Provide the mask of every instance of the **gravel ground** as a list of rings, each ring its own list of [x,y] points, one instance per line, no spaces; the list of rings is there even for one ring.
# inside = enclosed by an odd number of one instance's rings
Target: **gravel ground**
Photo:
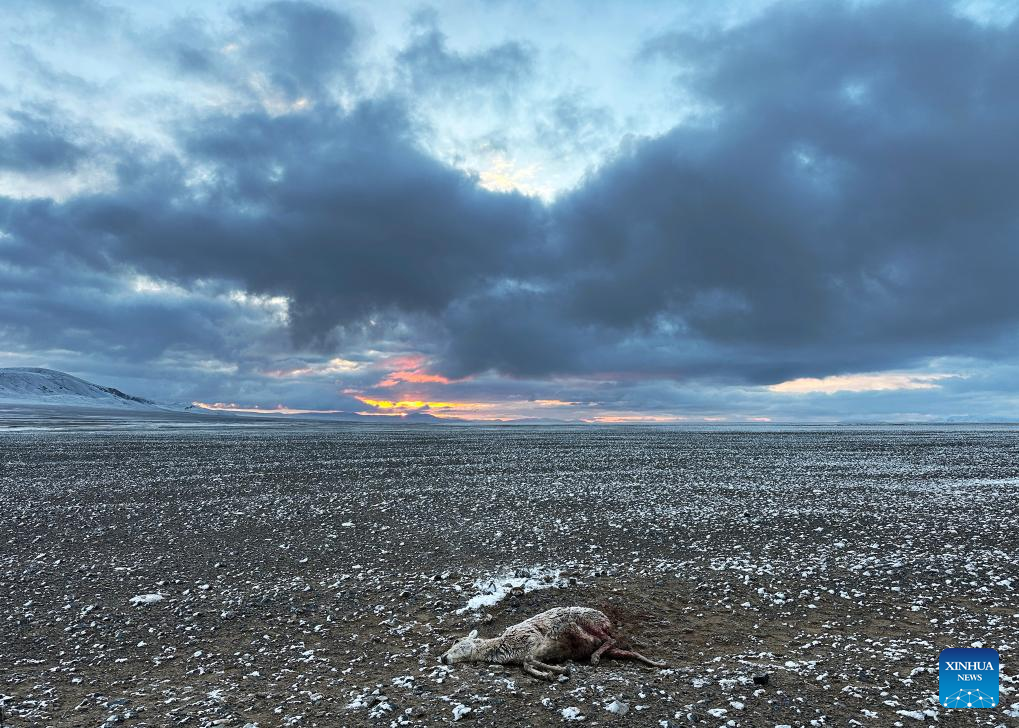
[[[808,726],[1019,725],[1019,697],[1012,653],[1019,645],[1019,432],[1003,428],[769,429],[742,431],[676,429],[264,426],[181,427],[179,423],[108,427],[49,424],[0,431],[0,697],[6,726],[338,726],[463,725]],[[438,665],[437,655],[472,628],[487,636],[542,610],[567,604],[597,607],[610,615],[627,644],[670,665],[663,671],[608,659],[597,667],[575,663],[570,679],[546,684],[509,667]],[[942,648],[978,644],[999,649],[1003,666],[1001,708],[951,712],[937,705],[937,656]]]

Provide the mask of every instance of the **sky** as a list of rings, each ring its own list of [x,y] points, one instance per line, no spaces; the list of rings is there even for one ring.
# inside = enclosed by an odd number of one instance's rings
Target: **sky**
[[[246,3],[6,0],[0,28],[0,366],[48,366],[149,398],[252,410],[330,410],[393,418],[413,412],[467,420],[553,419],[582,422],[765,422],[1010,420],[1019,408],[1019,2],[915,0],[459,1],[436,3],[360,1]]]

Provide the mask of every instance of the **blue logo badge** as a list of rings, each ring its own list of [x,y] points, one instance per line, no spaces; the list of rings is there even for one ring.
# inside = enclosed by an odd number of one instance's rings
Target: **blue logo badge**
[[[999,656],[996,650],[988,648],[949,648],[942,651],[939,656],[939,701],[942,706],[948,708],[997,708],[999,700]]]

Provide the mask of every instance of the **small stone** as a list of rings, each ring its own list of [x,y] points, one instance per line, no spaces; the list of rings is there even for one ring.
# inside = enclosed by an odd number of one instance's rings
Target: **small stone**
[[[754,684],[759,685],[768,685],[770,680],[770,675],[767,673],[760,673],[754,675],[752,679]]]

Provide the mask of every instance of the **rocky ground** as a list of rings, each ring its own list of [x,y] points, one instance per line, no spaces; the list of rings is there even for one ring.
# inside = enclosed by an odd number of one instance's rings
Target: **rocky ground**
[[[1019,433],[1004,429],[723,430],[264,426],[252,423],[239,427],[18,427],[0,433],[0,691],[5,726],[355,726],[448,725],[817,726],[1018,725],[1019,698],[1013,653],[1019,645]],[[571,677],[550,685],[511,668],[439,665],[437,655],[472,628],[486,636],[549,607],[587,604],[609,613],[627,643],[670,664],[663,671],[609,659],[597,667],[575,663]],[[937,655],[945,647],[979,644],[999,650],[1003,662],[1002,706],[994,710],[948,711],[937,704]]]

